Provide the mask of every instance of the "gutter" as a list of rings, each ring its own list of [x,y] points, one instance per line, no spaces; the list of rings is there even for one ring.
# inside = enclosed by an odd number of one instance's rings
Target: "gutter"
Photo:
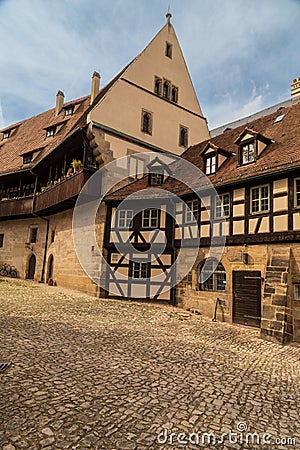
[[[46,232],[44,249],[43,262],[40,283],[44,283],[45,272],[46,264],[47,252],[48,244],[49,230],[50,220],[47,218],[41,216],[34,212],[35,206],[36,195],[37,189],[38,175],[31,170],[30,169],[30,173],[34,176],[35,176],[35,184],[32,203],[32,210],[31,212],[33,216],[38,217],[38,218],[47,222],[46,228]]]

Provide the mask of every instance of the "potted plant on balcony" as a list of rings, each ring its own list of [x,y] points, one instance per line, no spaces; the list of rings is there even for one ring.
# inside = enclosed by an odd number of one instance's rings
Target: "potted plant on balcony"
[[[74,173],[78,172],[80,170],[82,166],[82,162],[79,160],[73,159],[71,163],[72,168],[73,166],[74,172]]]

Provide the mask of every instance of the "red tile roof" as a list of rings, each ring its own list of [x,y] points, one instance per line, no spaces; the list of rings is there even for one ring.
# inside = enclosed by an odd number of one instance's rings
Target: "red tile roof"
[[[300,101],[248,123],[227,131],[208,140],[190,147],[183,153],[182,157],[204,171],[204,160],[202,155],[207,147],[208,143],[231,153],[215,174],[207,176],[212,184],[217,187],[229,184],[235,184],[256,177],[269,175],[287,170],[294,167],[300,167]],[[238,165],[238,146],[235,142],[242,135],[246,128],[269,139],[269,143],[255,162],[245,165]],[[188,187],[192,185],[195,189],[203,187],[203,180],[193,179],[190,174],[179,161],[175,170],[186,181],[187,186],[171,177],[164,183],[163,188],[179,195],[192,192]],[[147,187],[147,177],[141,179],[107,196],[107,200],[121,200],[136,191]],[[278,115],[285,115],[281,122],[274,123]]]
[[[47,156],[65,139],[76,129],[86,125],[86,117],[89,112],[96,104],[109,90],[121,76],[129,65],[127,65],[105,86],[99,92],[92,105],[90,105],[90,95],[71,101],[64,103],[63,108],[59,114],[55,117],[55,107],[40,114],[12,125],[6,127],[0,130],[0,175],[8,174],[22,170],[31,168]],[[23,165],[23,154],[34,152],[33,158],[31,163]],[[68,116],[64,117],[64,109],[72,104],[74,107],[73,114]],[[52,127],[57,127],[54,136],[46,138],[46,129]],[[6,139],[2,139],[2,132],[11,130],[10,136]]]

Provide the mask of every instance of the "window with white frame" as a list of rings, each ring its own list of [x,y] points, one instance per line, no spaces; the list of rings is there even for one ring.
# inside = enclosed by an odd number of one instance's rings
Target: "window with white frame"
[[[294,287],[294,299],[300,301],[300,284],[295,284]]]
[[[200,290],[207,291],[224,291],[226,287],[226,273],[224,268],[222,264],[217,262],[213,259],[209,259],[205,262],[204,262],[201,268],[200,275],[199,286]]]
[[[46,138],[53,137],[55,133],[55,127],[51,127],[47,129],[46,130]]]
[[[252,162],[255,161],[255,149],[254,142],[251,142],[240,146],[242,147],[241,148],[240,150],[241,154],[241,164],[247,164]]]
[[[207,175],[212,174],[216,172],[216,155],[213,155],[206,157],[205,168],[205,172]]]
[[[118,213],[118,220],[117,225],[118,223],[118,228],[126,228],[130,227],[133,217],[133,210],[120,210]]]
[[[194,220],[198,221],[199,213],[199,204],[198,200],[192,200],[186,202],[186,210],[185,221],[188,223],[196,221]]]
[[[10,136],[11,130],[7,130],[3,132],[3,139],[8,139]]]
[[[269,188],[268,184],[263,186],[257,187],[251,189],[251,213],[258,213],[267,212],[269,209]]]
[[[296,179],[295,182],[295,206],[298,207],[300,206],[300,179]]]
[[[230,211],[230,196],[227,192],[227,194],[220,194],[216,197],[215,208],[215,217],[218,218],[229,217]]]
[[[134,262],[133,265],[133,278],[148,278],[148,263],[144,263]]]
[[[64,110],[64,117],[70,116],[72,115],[74,110],[74,106],[72,104],[71,106],[65,107]]]
[[[159,217],[158,210],[159,209],[147,209],[142,211],[142,227],[145,228],[158,228]]]

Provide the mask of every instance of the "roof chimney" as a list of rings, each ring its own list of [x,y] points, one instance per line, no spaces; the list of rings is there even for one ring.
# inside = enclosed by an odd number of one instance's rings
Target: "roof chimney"
[[[300,96],[300,77],[293,79],[292,83],[291,84],[291,93],[292,99],[294,99]]]
[[[95,99],[99,92],[100,86],[100,75],[99,73],[95,71],[93,74],[92,79],[91,96],[90,101],[90,105],[92,105]]]
[[[59,90],[57,93],[56,98],[56,104],[55,115],[57,116],[59,114],[63,107],[64,101],[64,94],[63,92]]]

